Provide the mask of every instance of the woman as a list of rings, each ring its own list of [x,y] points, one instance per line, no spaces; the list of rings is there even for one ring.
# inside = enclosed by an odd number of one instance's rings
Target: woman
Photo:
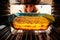
[[[28,12],[29,13],[33,12],[37,12],[37,9],[35,5],[31,4],[28,4],[24,5],[24,12]]]

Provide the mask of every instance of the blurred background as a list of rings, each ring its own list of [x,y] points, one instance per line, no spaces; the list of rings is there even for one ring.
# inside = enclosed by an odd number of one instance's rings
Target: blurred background
[[[41,9],[40,11],[41,11],[42,14],[42,10],[44,10],[45,9],[46,11],[44,11],[43,13],[49,13],[50,15],[53,15],[55,19],[55,22],[53,23],[54,28],[52,29],[52,32],[48,35],[48,38],[50,34],[50,38],[53,38],[51,40],[58,40],[59,39],[59,35],[60,35],[60,1],[59,0],[0,0],[0,38],[1,40],[9,40],[10,39],[10,40],[19,40],[19,38],[18,38],[19,36],[17,36],[17,34],[15,34],[16,30],[15,30],[15,32],[13,32],[13,35],[11,31],[14,30],[11,27],[10,23],[9,23],[9,19],[8,18],[10,14],[12,14],[12,13],[16,13],[16,9],[18,13],[20,9],[22,10],[22,8],[21,8],[22,6],[21,5],[23,5],[23,4],[34,4],[34,5],[38,5],[37,9],[39,7]],[[47,39],[44,36],[46,36],[46,34],[44,33],[39,34],[42,35],[42,38],[40,38],[40,40],[42,39],[45,40],[46,39],[46,40],[49,40],[49,38]],[[24,39],[21,40],[30,40],[25,38],[26,37],[26,34],[24,34],[22,38],[24,38]],[[33,35],[33,31],[32,34],[34,39],[31,39],[31,40],[39,40],[37,36],[37,39],[34,38],[35,35]],[[21,35],[20,34],[18,34],[19,35],[21,36],[23,34],[21,33]],[[47,9],[47,6],[49,9]],[[27,33],[27,32],[24,32],[24,33]],[[28,35],[30,36],[28,32]],[[17,6],[18,8],[16,8]],[[43,9],[41,7],[43,7]],[[15,10],[14,8],[16,8]],[[19,10],[18,8],[20,8]],[[20,30],[22,32],[22,31]],[[46,8],[45,8],[46,7]],[[13,9],[14,9],[14,10]],[[11,39],[10,39],[11,38]]]

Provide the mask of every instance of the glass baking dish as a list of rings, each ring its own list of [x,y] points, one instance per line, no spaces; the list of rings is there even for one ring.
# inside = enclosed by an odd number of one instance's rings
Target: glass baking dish
[[[48,29],[49,26],[55,21],[53,16],[48,14],[36,13],[15,13],[17,14],[13,14],[11,15],[12,19],[11,17],[12,22],[12,26],[17,30],[44,30]]]

